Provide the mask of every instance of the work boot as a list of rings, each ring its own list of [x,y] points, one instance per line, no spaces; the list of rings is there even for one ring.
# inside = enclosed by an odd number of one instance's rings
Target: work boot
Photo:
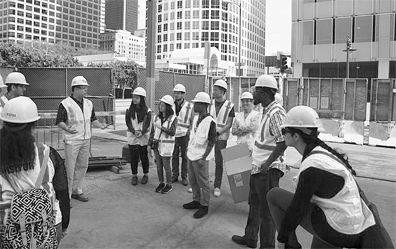
[[[188,182],[186,178],[183,178],[182,180],[182,184],[185,186],[189,185],[188,184]]]
[[[197,219],[200,219],[201,218],[207,214],[208,214],[208,206],[206,206],[200,205],[199,210],[195,213],[194,213],[193,217]]]
[[[199,209],[201,205],[200,204],[200,203],[196,201],[192,201],[192,202],[185,204],[183,204],[183,208],[186,209]]]
[[[257,242],[253,242],[247,243],[245,236],[241,236],[235,235],[233,237],[232,235],[232,240],[236,243],[240,245],[245,245],[249,247],[250,248],[256,248],[257,246]]]
[[[76,199],[82,202],[87,202],[89,201],[88,197],[87,197],[82,193],[80,194],[73,194],[72,193],[71,198]]]
[[[178,182],[178,176],[172,176],[171,181],[172,183],[177,182]]]
[[[136,184],[137,186],[138,178],[137,176],[133,176],[131,182],[131,184],[135,186]]]
[[[141,184],[146,184],[148,181],[148,176],[146,175],[144,175],[141,181]]]

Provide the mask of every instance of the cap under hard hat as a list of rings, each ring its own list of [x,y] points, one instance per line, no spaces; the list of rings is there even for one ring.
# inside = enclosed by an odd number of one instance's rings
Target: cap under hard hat
[[[89,86],[89,84],[88,84],[86,79],[82,76],[77,76],[73,78],[71,85],[72,87],[75,86]]]
[[[307,106],[296,106],[292,108],[291,108],[286,115],[284,123],[282,126],[282,128],[290,127],[299,129],[303,131],[305,133],[309,135],[311,131],[303,128],[316,128],[321,129],[322,127],[319,117],[316,111],[313,109]]]
[[[248,92],[244,92],[243,94],[242,92],[241,99],[253,99],[253,97],[252,93]]]
[[[160,100],[160,101],[170,105],[172,106],[174,104],[174,100],[173,97],[170,96],[170,95],[167,95],[163,96]]]
[[[141,96],[146,97],[146,93],[145,89],[142,88],[142,87],[139,87],[135,88],[135,89],[132,94],[134,95],[138,95]]]
[[[183,87],[185,86],[181,84],[177,84],[177,86],[176,84],[173,90],[174,92],[178,91],[176,92],[181,92],[185,93],[186,91],[185,87]]]
[[[258,87],[265,87],[275,89],[277,90],[278,89],[278,85],[276,79],[271,75],[262,75],[257,78],[255,85],[256,89]]]
[[[18,72],[13,72],[9,74],[8,74],[7,78],[6,76],[5,84],[17,84],[24,85],[28,85],[30,84],[26,82],[26,78],[25,77],[22,73]]]
[[[227,84],[224,80],[220,79],[218,80],[214,83],[214,86],[217,86],[225,89],[226,91],[227,89]]]
[[[4,107],[0,117],[3,121],[13,123],[30,123],[38,120],[39,119],[37,107],[35,103],[29,98],[24,96],[20,96],[12,99],[7,102]]]
[[[195,98],[191,101],[195,103],[197,102],[210,104],[211,103],[210,96],[205,92],[198,92],[195,97]]]

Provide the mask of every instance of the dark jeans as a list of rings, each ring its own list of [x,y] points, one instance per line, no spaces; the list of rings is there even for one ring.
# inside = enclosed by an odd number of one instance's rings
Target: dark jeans
[[[215,175],[214,188],[221,188],[222,179],[223,173],[223,158],[221,152],[221,150],[227,147],[227,141],[221,140],[217,140],[215,144]]]
[[[181,151],[182,166],[181,164],[181,176],[183,179],[187,179],[187,157],[186,155],[189,137],[186,135],[187,136],[177,137],[175,139],[175,145],[173,154],[172,159],[172,173],[173,177],[178,177],[179,175],[179,155]]]
[[[142,163],[143,173],[145,174],[149,173],[149,164],[148,155],[147,146],[133,145],[129,145],[130,154],[131,158],[131,166],[132,174],[135,175],[138,173],[138,167],[139,159],[140,159]]]
[[[258,234],[260,231],[260,248],[275,248],[275,234],[276,230],[267,202],[266,196],[269,190],[275,187],[279,187],[279,179],[283,176],[283,172],[277,169],[271,169],[266,173],[262,173],[251,175],[250,179],[249,206],[249,213],[247,223],[245,230],[245,238],[248,243],[254,243],[258,241]]]
[[[360,235],[342,234],[333,229],[328,223],[326,218],[322,210],[314,204],[311,204],[301,221],[300,225],[313,236],[311,248],[360,248]],[[291,203],[294,197],[294,194],[281,188],[275,188],[267,193],[268,204],[277,229],[279,229],[284,218],[287,210]],[[289,236],[288,244],[294,246],[298,243],[296,235],[294,230]]]

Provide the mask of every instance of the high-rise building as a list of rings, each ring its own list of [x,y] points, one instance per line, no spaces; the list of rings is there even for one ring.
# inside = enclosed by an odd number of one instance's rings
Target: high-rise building
[[[395,24],[396,0],[364,0],[323,0],[319,1],[313,0],[292,0],[292,57],[294,76],[299,77],[346,78],[347,55],[345,51],[347,47],[347,39],[350,38],[350,48],[357,50],[349,53],[349,78],[396,78],[396,31]]]
[[[241,36],[241,62],[244,75],[252,75],[256,76],[264,73],[265,64],[265,13],[266,9],[265,1],[261,0],[232,0],[228,1],[222,0],[159,0],[157,9],[158,19],[156,43],[156,59],[169,58],[175,49],[180,49],[201,48],[205,46],[205,42],[210,42],[211,47],[215,47],[221,52],[221,61],[227,62],[228,66],[227,70],[227,74],[236,74],[238,59],[238,52],[239,35]],[[240,20],[242,30],[241,34],[239,34],[239,25]],[[241,8],[241,20],[239,18],[239,5]]]
[[[141,65],[145,65],[145,38],[133,35],[128,31],[122,30],[118,30],[116,31],[107,31],[104,33],[100,34],[100,49],[107,51],[111,51],[117,53],[118,56],[133,60],[137,63]]]
[[[126,30],[132,33],[138,28],[138,0],[106,0],[106,10],[105,19],[106,29],[117,30]]]
[[[32,0],[4,0],[0,2],[0,13],[2,13],[0,20],[0,41],[3,42],[7,41],[24,43],[23,42],[37,41],[51,43],[65,44],[76,47],[90,47],[95,48],[99,47],[99,35],[101,27],[102,11],[102,0],[50,0],[46,1]]]

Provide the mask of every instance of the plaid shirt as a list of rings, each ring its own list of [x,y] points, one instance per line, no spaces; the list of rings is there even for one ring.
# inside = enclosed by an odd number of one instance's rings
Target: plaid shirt
[[[286,113],[284,109],[276,111],[270,118],[269,123],[269,131],[272,136],[274,136],[274,139],[276,143],[282,142],[284,141],[284,137],[282,134],[281,130],[281,126],[283,125],[285,117],[286,117]],[[282,163],[272,163],[270,167],[271,168],[276,168],[283,172],[284,174],[287,170],[286,165],[282,156],[279,158],[281,162]],[[273,108],[273,106],[278,102],[274,101],[273,100],[268,106],[263,109],[263,113],[262,118],[263,119],[269,110]],[[255,174],[260,173],[261,169],[261,165],[253,165],[252,168],[251,174]]]

